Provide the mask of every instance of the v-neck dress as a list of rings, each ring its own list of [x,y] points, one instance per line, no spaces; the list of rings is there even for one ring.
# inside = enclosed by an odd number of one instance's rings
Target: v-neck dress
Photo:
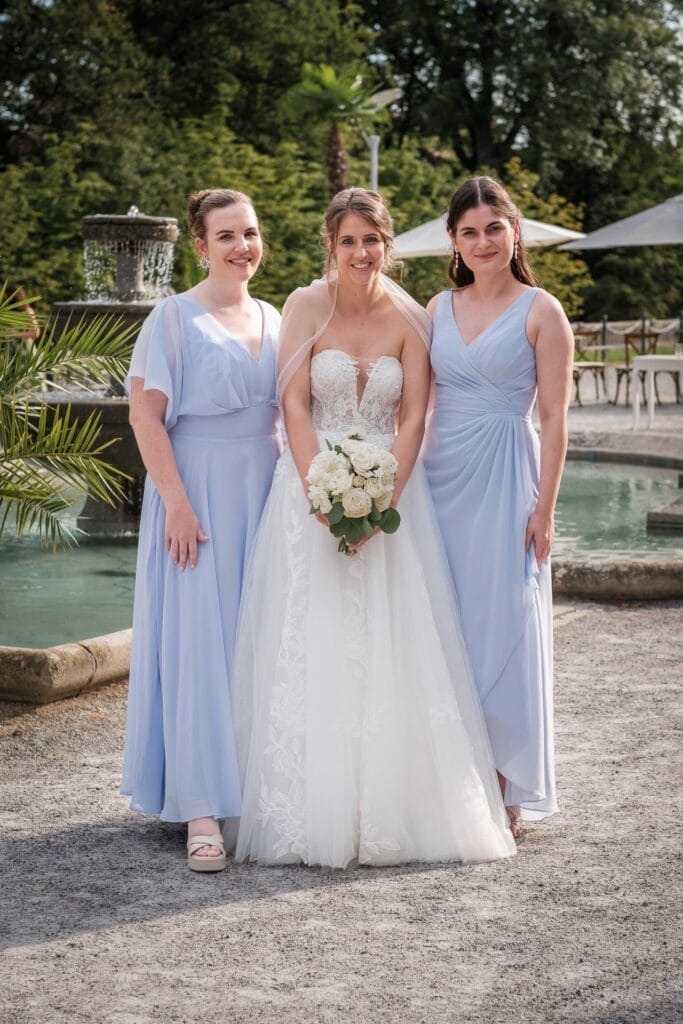
[[[526,318],[538,290],[530,287],[470,343],[464,342],[453,313],[452,291],[440,294],[435,310],[431,356],[435,380],[435,404],[425,443],[424,462],[462,614],[463,629],[487,725],[496,767],[508,780],[505,804],[521,804],[526,820],[540,819],[555,812],[552,687],[552,597],[549,559],[538,569],[533,549],[524,552],[526,525],[537,501],[540,461],[539,438],[530,421],[536,394],[536,361],[526,334]]]
[[[230,697],[230,672],[243,577],[279,453],[275,388],[280,315],[270,304],[260,302],[263,318],[262,343],[258,360],[187,292],[161,300],[142,326],[128,375],[144,378],[144,388],[162,391],[168,399],[165,421],[178,469],[190,502],[209,541],[200,543],[196,569],[178,569],[165,546],[165,508],[151,477],[147,475],[141,516],[136,580],[128,710],[122,793],[131,797],[131,809],[170,821],[186,821],[203,816],[230,817],[240,814],[241,793],[234,741]]]

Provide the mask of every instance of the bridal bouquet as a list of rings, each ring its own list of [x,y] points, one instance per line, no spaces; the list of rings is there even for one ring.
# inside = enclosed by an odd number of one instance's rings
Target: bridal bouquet
[[[352,434],[334,446],[327,442],[327,449],[314,457],[306,477],[311,515],[320,512],[327,517],[332,535],[339,539],[339,551],[348,554],[355,553],[348,546],[358,544],[364,536],[371,536],[377,527],[387,534],[396,532],[400,524],[400,515],[391,505],[398,465],[391,452],[364,440],[361,434]]]

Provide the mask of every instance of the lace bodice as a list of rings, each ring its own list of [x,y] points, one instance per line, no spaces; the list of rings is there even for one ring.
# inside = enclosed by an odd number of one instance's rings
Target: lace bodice
[[[394,356],[384,355],[369,365],[365,386],[359,399],[359,362],[341,349],[326,349],[313,356],[310,369],[313,425],[318,430],[345,431],[352,428],[378,434],[393,434],[396,411],[402,394],[403,374],[401,362]]]

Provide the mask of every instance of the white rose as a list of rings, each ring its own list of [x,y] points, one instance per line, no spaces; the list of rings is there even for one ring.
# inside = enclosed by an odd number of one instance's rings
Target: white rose
[[[369,514],[372,510],[372,501],[370,497],[363,489],[357,488],[351,488],[343,494],[342,501],[345,515],[351,518],[361,518]]]
[[[347,467],[348,462],[345,456],[334,451],[325,450],[318,453],[313,459],[308,473],[318,476],[324,476],[328,474],[336,472],[340,467]]]
[[[389,508],[391,504],[392,492],[384,492],[379,498],[375,499],[375,504],[379,512],[383,512]]]
[[[379,448],[377,455],[376,462],[379,469],[396,473],[398,468],[398,463],[394,455],[389,450]]]
[[[363,487],[365,483],[365,478],[361,476],[357,475],[353,477],[352,482],[354,487]]]
[[[329,493],[335,495],[341,495],[351,488],[353,483],[353,478],[350,472],[345,469],[338,469],[336,473],[330,475],[326,482],[326,488]]]
[[[374,468],[377,463],[377,450],[374,446],[364,442],[358,442],[355,446],[353,450],[348,453],[356,473],[366,476]]]
[[[377,477],[384,490],[392,490],[395,483],[396,477],[396,469],[392,468],[387,468],[378,470]]]
[[[328,494],[324,488],[313,484],[308,491],[308,498],[314,508],[318,509],[324,514],[329,513],[332,508],[332,504],[329,498]]]
[[[360,432],[356,432],[356,436],[352,438],[346,437],[340,443],[340,447],[347,455],[359,443],[363,443],[364,439],[364,435]]]
[[[386,489],[383,484],[382,481],[375,477],[371,477],[365,481],[365,490],[371,499],[379,499],[384,494]]]

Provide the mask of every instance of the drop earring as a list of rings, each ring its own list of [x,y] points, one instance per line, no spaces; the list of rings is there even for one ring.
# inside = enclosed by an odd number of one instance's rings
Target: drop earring
[[[199,255],[198,261],[200,268],[208,272],[210,266],[210,262],[206,254]]]
[[[514,243],[513,250],[513,262],[517,262],[518,252],[518,240],[516,239]]]
[[[453,246],[454,262],[454,273],[457,273],[459,265],[459,253],[457,249]]]

